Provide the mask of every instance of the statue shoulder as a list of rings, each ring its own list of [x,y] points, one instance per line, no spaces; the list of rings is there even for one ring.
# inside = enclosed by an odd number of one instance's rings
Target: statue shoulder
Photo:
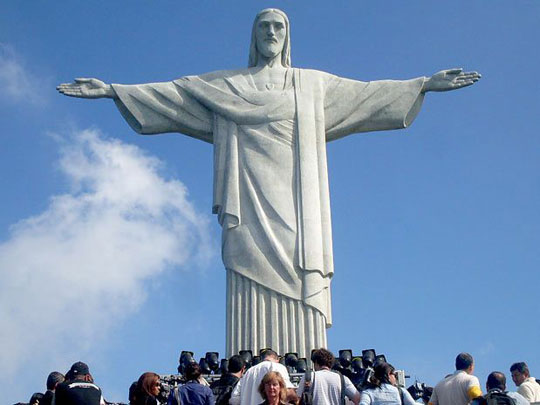
[[[339,77],[335,75],[330,73],[318,70],[312,69],[298,68],[294,68],[299,70],[302,76],[309,78],[310,80],[314,80],[321,81],[325,83],[331,82],[332,81],[338,78]]]
[[[236,78],[244,77],[250,74],[249,69],[245,68],[246,69],[224,70],[214,71],[206,73],[199,75],[191,75],[183,77],[176,81],[189,80],[195,78],[197,78],[211,84],[217,84],[222,83],[225,79],[230,79],[234,80]]]
[[[340,78],[338,76],[319,70],[299,68],[295,68],[295,70],[298,70],[300,75],[300,81],[306,83],[310,83],[310,86],[315,89],[317,88],[321,91],[325,91],[329,88],[333,88]]]

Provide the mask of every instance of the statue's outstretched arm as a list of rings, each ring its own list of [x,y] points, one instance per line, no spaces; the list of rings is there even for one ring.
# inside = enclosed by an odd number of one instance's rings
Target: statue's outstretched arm
[[[73,83],[63,83],[57,86],[57,90],[64,95],[72,97],[85,98],[110,98],[114,99],[118,97],[110,84],[107,84],[100,80],[95,78],[76,78]]]
[[[453,90],[472,85],[478,81],[482,76],[477,72],[463,72],[464,69],[458,68],[454,69],[443,70],[426,79],[422,92],[436,91],[440,92]]]

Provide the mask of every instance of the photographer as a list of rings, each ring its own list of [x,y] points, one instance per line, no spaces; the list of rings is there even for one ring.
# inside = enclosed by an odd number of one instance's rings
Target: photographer
[[[405,390],[398,386],[394,367],[388,363],[382,362],[374,366],[374,374],[370,382],[369,388],[362,392],[360,403],[360,405],[417,405],[407,390]]]

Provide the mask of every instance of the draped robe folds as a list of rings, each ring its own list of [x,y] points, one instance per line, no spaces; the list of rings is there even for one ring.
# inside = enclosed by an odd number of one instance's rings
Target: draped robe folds
[[[214,194],[213,209],[222,227],[222,256],[227,274],[227,354],[232,355],[242,349],[258,350],[269,346],[281,353],[296,352],[306,358],[314,347],[326,346],[326,328],[331,327],[330,281],[333,275],[333,265],[326,149],[326,142],[354,133],[404,128],[413,121],[422,106],[424,78],[402,81],[384,81],[364,82],[341,78],[324,72],[302,69],[286,69],[284,88],[258,91],[253,80],[254,68],[234,71],[220,71],[198,76],[189,76],[171,82],[136,85],[113,85],[119,110],[133,129],[142,134],[177,132],[214,144]]]

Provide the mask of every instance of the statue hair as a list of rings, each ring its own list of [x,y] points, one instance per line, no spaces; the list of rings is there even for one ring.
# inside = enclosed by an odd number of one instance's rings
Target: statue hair
[[[286,34],[284,42],[283,49],[281,55],[281,62],[283,67],[291,67],[290,46],[290,27],[289,20],[286,14],[282,11],[278,9],[272,8],[268,8],[260,11],[256,16],[253,24],[252,31],[250,49],[248,67],[253,67],[257,66],[259,53],[257,49],[256,32],[257,24],[260,17],[265,14],[272,12],[282,16],[285,22]]]

